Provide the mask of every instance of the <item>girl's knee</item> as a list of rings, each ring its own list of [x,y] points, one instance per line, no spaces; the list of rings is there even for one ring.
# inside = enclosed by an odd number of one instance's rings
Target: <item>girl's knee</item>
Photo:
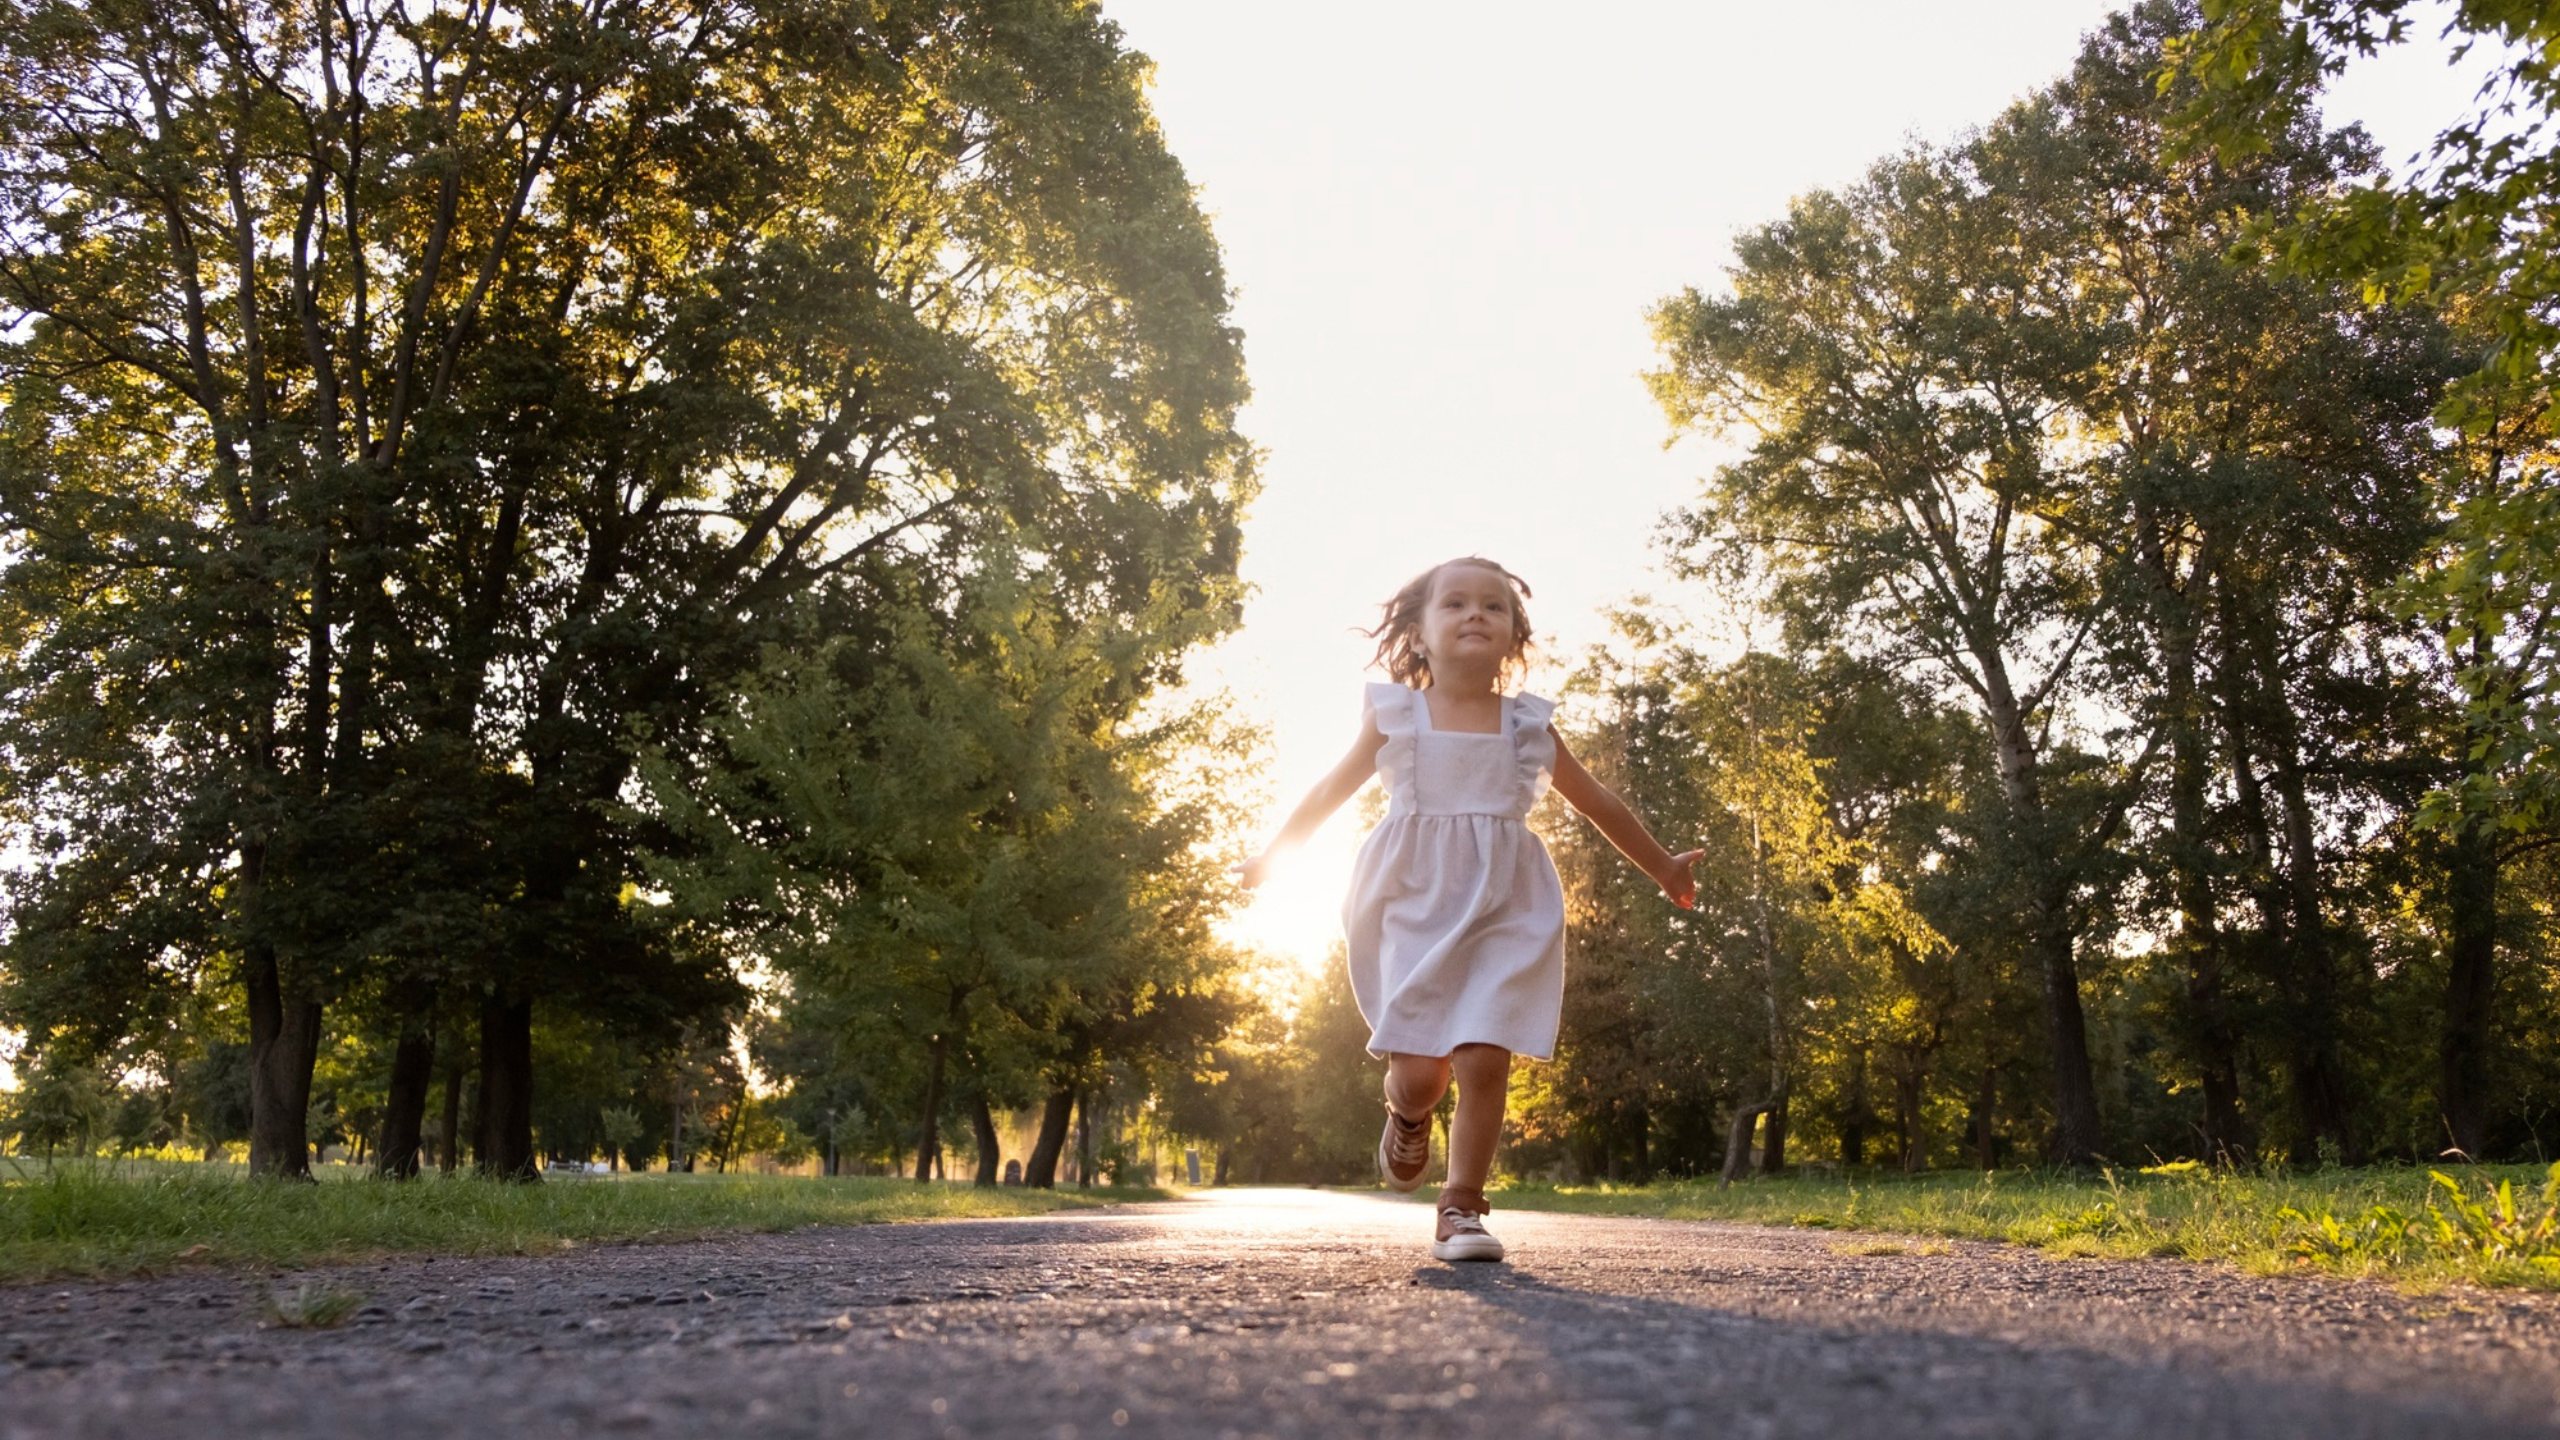
[[[1402,1114],[1416,1115],[1434,1108],[1447,1088],[1451,1077],[1450,1062],[1442,1057],[1417,1056],[1398,1053],[1391,1056],[1385,1082],[1388,1101]]]

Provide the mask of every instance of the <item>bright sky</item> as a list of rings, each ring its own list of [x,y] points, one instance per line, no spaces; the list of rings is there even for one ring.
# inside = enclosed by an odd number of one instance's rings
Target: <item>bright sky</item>
[[[1847,182],[1911,137],[1945,141],[2063,72],[2109,5],[2092,0],[1840,0],[1800,7],[1755,0],[1594,0],[1572,7],[1484,0],[1102,0],[1133,46],[1157,61],[1156,109],[1223,242],[1256,391],[1244,428],[1266,451],[1265,490],[1248,524],[1244,575],[1259,591],[1213,670],[1273,727],[1272,823],[1338,756],[1355,727],[1368,644],[1352,633],[1403,580],[1445,557],[1483,552],[1526,576],[1549,657],[1530,685],[1551,690],[1577,648],[1602,637],[1601,609],[1648,587],[1651,530],[1708,464],[1695,446],[1665,452],[1665,426],[1639,378],[1653,363],[1644,312],[1679,287],[1717,283],[1736,232],[1780,215],[1790,195]],[[2442,47],[2424,45],[2360,67],[2332,95],[2333,116],[2364,119],[2396,160],[2411,154],[2459,111],[2476,83],[2445,70]],[[1352,850],[1351,807],[1259,897],[1237,926],[1240,937],[1313,961],[1332,940]]]

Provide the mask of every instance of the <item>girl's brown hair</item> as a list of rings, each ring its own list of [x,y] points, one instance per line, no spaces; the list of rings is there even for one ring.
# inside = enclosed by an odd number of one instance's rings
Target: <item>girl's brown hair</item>
[[[1440,573],[1462,565],[1487,570],[1503,578],[1512,593],[1512,641],[1496,680],[1505,689],[1523,673],[1534,634],[1523,604],[1532,593],[1525,581],[1498,563],[1479,556],[1466,556],[1436,565],[1405,584],[1384,606],[1380,625],[1363,633],[1379,642],[1372,662],[1384,668],[1392,679],[1411,688],[1427,688],[1431,682],[1430,664],[1421,646],[1423,616]]]

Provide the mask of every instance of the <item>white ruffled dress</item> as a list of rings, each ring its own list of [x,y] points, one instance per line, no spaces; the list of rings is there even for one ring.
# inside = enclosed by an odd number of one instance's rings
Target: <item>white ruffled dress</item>
[[[1557,871],[1526,817],[1551,784],[1556,751],[1549,724],[1554,702],[1528,694],[1505,697],[1503,730],[1493,735],[1434,731],[1422,692],[1393,683],[1367,686],[1366,706],[1386,741],[1376,760],[1390,808],[1361,848],[1344,914],[1350,980],[1370,1033],[1369,1052],[1442,1056],[1467,1043],[1493,1044],[1535,1059],[1551,1058],[1560,1020],[1564,967],[1564,903]]]

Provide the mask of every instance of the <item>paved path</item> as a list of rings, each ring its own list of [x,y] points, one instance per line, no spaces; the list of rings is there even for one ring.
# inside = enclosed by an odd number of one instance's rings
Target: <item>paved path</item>
[[[1994,1246],[1862,1256],[1878,1237],[1504,1212],[1494,1217],[1515,1262],[1453,1269],[1426,1257],[1427,1210],[1366,1197],[1267,1189],[1192,1201],[1033,1219],[822,1230],[661,1247],[612,1246],[549,1259],[405,1261],[286,1278],[363,1292],[370,1303],[338,1330],[262,1328],[257,1303],[273,1282],[230,1276],[0,1290],[0,1437],[513,1436],[1338,1437],[1868,1436],[2285,1437],[2560,1435],[2560,1304],[2502,1291],[2409,1299],[2379,1286],[2254,1278],[2205,1266],[2054,1259]]]

